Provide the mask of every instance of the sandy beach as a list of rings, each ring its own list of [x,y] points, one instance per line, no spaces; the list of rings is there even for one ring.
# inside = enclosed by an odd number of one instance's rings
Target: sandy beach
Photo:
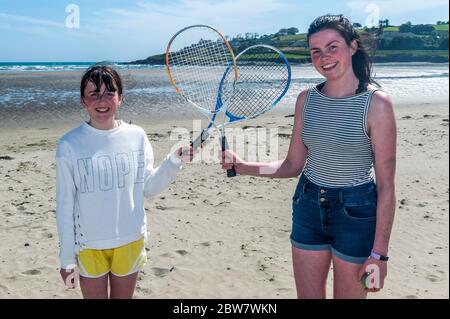
[[[135,298],[296,298],[289,238],[291,226],[291,199],[297,178],[280,180],[245,177],[227,178],[218,164],[197,162],[184,166],[177,179],[168,189],[154,198],[146,201],[149,235],[147,250],[149,260],[139,279]],[[0,277],[0,298],[81,298],[81,290],[66,290],[59,276],[58,245],[55,217],[55,145],[64,132],[78,125],[83,118],[83,113],[62,111],[50,118],[45,113],[24,115],[25,111],[2,109],[0,147]],[[371,294],[368,298],[449,298],[449,168],[449,121],[448,102],[440,104],[421,103],[396,106],[398,130],[397,193],[398,204],[391,242],[388,276],[383,290],[377,294]],[[192,120],[160,119],[138,119],[132,121],[146,130],[154,149],[158,164],[176,142],[169,138],[175,128],[193,129]],[[275,112],[245,124],[250,131],[256,127],[275,129],[279,144],[277,157],[282,158],[286,153],[293,122],[289,112]],[[328,295],[332,297],[332,272],[328,281]]]

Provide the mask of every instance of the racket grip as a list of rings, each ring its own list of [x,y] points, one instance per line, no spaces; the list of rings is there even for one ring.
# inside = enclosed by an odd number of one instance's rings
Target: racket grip
[[[225,136],[222,136],[221,140],[222,150],[223,151],[227,150],[229,148],[227,140]],[[234,166],[232,168],[227,170],[227,177],[235,177],[237,174],[235,169]]]
[[[229,147],[227,140],[225,136],[222,136],[221,139],[221,143],[222,151],[224,151],[230,148]]]
[[[234,166],[232,168],[227,170],[227,177],[235,177],[237,174],[235,169]]]

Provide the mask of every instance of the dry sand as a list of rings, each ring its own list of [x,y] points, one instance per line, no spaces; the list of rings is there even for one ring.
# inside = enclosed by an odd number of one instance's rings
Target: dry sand
[[[292,268],[289,238],[291,224],[291,199],[297,179],[278,180],[249,177],[226,178],[219,165],[212,163],[195,163],[185,165],[178,178],[165,192],[146,202],[149,229],[148,262],[140,276],[135,298],[296,298]],[[371,294],[368,298],[449,298],[449,171],[448,164],[449,128],[448,105],[420,105],[399,106],[396,111],[398,123],[397,211],[391,242],[388,276],[384,289],[379,294]],[[0,279],[0,298],[81,298],[80,290],[66,290],[59,276],[58,241],[55,219],[55,172],[54,155],[56,142],[62,134],[79,123],[63,124],[48,123],[43,119],[25,120],[0,131]],[[168,138],[173,127],[184,127],[192,131],[192,122],[167,120],[156,122],[135,122],[147,131],[159,162],[165,156],[175,142]],[[287,150],[293,118],[274,113],[246,124],[255,127],[279,128],[279,158],[283,157]],[[332,276],[330,272],[328,291],[331,298]]]

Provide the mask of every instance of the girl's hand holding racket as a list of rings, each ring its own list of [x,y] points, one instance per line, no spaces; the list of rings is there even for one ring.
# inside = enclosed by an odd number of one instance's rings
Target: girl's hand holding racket
[[[184,163],[187,163],[192,161],[194,156],[198,151],[199,150],[194,150],[192,146],[181,146],[175,151],[175,155]]]

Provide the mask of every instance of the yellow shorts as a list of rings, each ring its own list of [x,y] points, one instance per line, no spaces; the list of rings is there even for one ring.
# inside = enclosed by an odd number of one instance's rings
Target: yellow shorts
[[[139,240],[117,248],[101,250],[87,249],[80,251],[77,257],[79,272],[81,276],[89,278],[98,278],[103,276],[110,272],[114,275],[122,277],[135,273],[143,269],[147,259],[144,243],[144,237]]]

